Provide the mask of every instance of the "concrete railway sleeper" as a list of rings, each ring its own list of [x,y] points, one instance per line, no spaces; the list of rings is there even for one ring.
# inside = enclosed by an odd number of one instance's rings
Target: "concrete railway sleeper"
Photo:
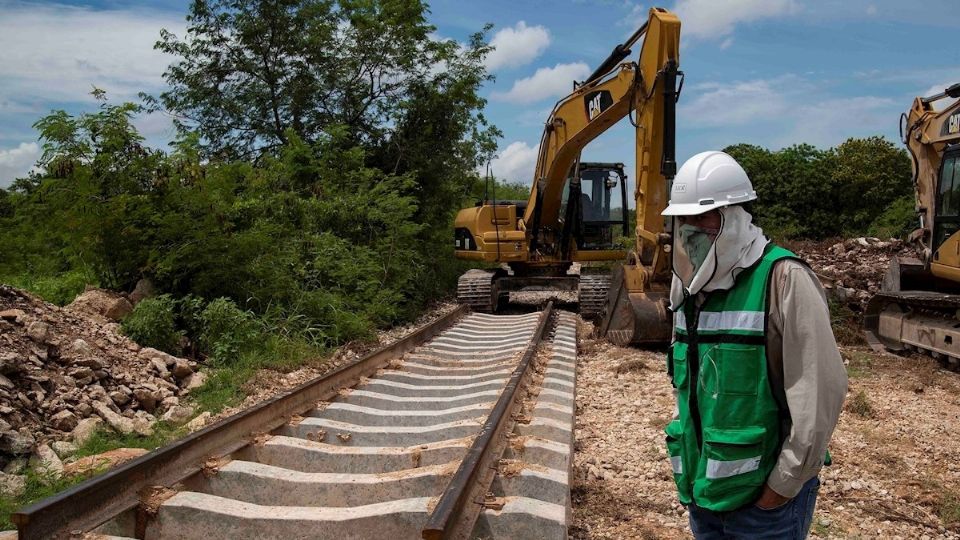
[[[553,311],[551,303],[543,312],[520,315],[489,315],[461,309],[403,339],[278,398],[227,419],[13,515],[22,538],[68,537],[87,532],[118,538],[202,538],[206,540],[248,538],[566,538],[571,515],[569,485],[572,466],[577,318],[571,313]]]

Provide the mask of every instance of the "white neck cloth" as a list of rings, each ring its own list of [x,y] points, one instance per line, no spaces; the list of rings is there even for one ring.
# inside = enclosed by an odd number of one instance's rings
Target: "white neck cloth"
[[[675,312],[680,308],[686,297],[692,297],[701,292],[730,289],[741,271],[750,267],[760,259],[769,240],[764,236],[762,229],[752,224],[752,217],[741,205],[733,205],[719,208],[722,218],[721,229],[709,251],[703,264],[695,271],[684,249],[678,249],[679,242],[674,224],[673,277],[670,294],[670,309]]]

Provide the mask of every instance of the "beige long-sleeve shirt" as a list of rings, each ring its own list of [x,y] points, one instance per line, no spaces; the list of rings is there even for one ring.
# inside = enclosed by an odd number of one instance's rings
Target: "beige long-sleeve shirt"
[[[847,375],[832,331],[826,296],[815,275],[805,266],[793,260],[785,260],[776,265],[771,277],[767,340],[768,371],[775,400],[790,414],[782,427],[784,438],[778,462],[767,480],[768,485],[780,495],[792,498],[799,492],[804,483],[818,474],[822,466],[829,441],[838,420],[847,389]],[[704,301],[701,293],[696,301]]]
[[[784,439],[777,464],[767,481],[768,485],[780,495],[793,498],[805,483],[820,472],[829,441],[840,415],[847,388],[847,374],[832,331],[826,295],[815,275],[806,266],[788,259],[775,267],[771,278],[767,341],[769,371],[775,399],[789,411],[789,422],[783,426]]]

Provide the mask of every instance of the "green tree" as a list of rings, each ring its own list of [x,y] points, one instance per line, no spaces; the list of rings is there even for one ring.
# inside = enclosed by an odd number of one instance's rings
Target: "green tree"
[[[182,136],[194,132],[198,135],[192,146],[199,154],[215,161],[256,158],[260,165],[280,156],[289,166],[275,187],[327,201],[335,188],[317,181],[307,152],[290,151],[304,143],[308,149],[333,137],[344,151],[363,153],[362,167],[404,179],[403,197],[412,196],[415,210],[411,220],[422,227],[416,263],[423,284],[409,293],[414,304],[439,293],[453,282],[454,261],[450,239],[453,214],[477,177],[476,170],[495,150],[499,132],[481,114],[486,101],[478,93],[489,78],[482,61],[489,50],[483,31],[472,36],[466,45],[431,37],[434,27],[426,23],[427,6],[419,0],[199,0],[191,3],[187,33],[182,39],[164,31],[156,47],[179,58],[164,74],[171,88],[157,99],[147,98],[149,105],[175,113]]]
[[[758,201],[752,208],[757,221],[769,235],[779,238],[822,238],[836,234],[837,229],[831,173],[833,166],[833,152],[815,149],[812,145],[800,144],[774,152],[752,145],[737,145],[725,148],[744,167],[758,194]]]
[[[42,169],[40,173],[15,183],[12,189],[24,198],[16,217],[27,235],[34,236],[39,245],[59,253],[70,266],[90,268],[104,286],[120,288],[129,286],[139,278],[148,257],[154,211],[152,198],[157,186],[157,174],[164,153],[144,147],[142,138],[132,124],[132,118],[141,108],[131,103],[110,105],[101,91],[95,89],[94,94],[102,102],[97,112],[71,115],[62,110],[54,111],[36,123],[44,151],[39,163]]]
[[[861,139],[850,138],[836,148],[837,164],[832,176],[838,187],[838,203],[843,208],[844,220],[842,232],[848,234],[862,234],[877,218],[879,213],[890,208],[894,202],[900,200],[898,210],[902,211],[905,204],[901,201],[913,198],[913,186],[910,159],[905,150],[878,136]],[[912,211],[913,204],[911,199],[906,205]]]
[[[329,125],[345,125],[358,140],[378,138],[392,111],[409,95],[412,86],[426,79],[432,68],[456,55],[456,43],[430,39],[434,28],[426,22],[427,7],[418,0],[195,0],[189,8],[187,33],[182,39],[165,29],[155,47],[179,58],[163,74],[171,89],[150,103],[176,113],[181,130],[196,130],[202,135],[205,153],[228,158],[257,155],[278,150],[285,141],[288,128],[305,141],[315,141]]]
[[[914,220],[912,184],[909,159],[906,152],[883,138],[875,136],[862,139],[852,138],[834,148],[822,150],[806,144],[795,145],[774,152],[757,146],[744,144],[727,147],[725,151],[737,159],[748,173],[758,194],[758,200],[753,209],[757,222],[771,235],[778,238],[820,239],[842,235],[851,236],[868,234],[899,235],[909,231]]]

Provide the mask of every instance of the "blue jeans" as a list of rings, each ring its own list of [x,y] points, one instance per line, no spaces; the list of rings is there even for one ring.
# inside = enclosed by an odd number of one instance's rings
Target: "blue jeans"
[[[692,504],[688,505],[690,527],[697,540],[741,539],[752,539],[803,540],[807,535],[811,524],[820,483],[819,478],[815,477],[804,484],[797,496],[780,506],[769,510],[759,508],[753,504],[731,511],[717,512],[702,508]]]

